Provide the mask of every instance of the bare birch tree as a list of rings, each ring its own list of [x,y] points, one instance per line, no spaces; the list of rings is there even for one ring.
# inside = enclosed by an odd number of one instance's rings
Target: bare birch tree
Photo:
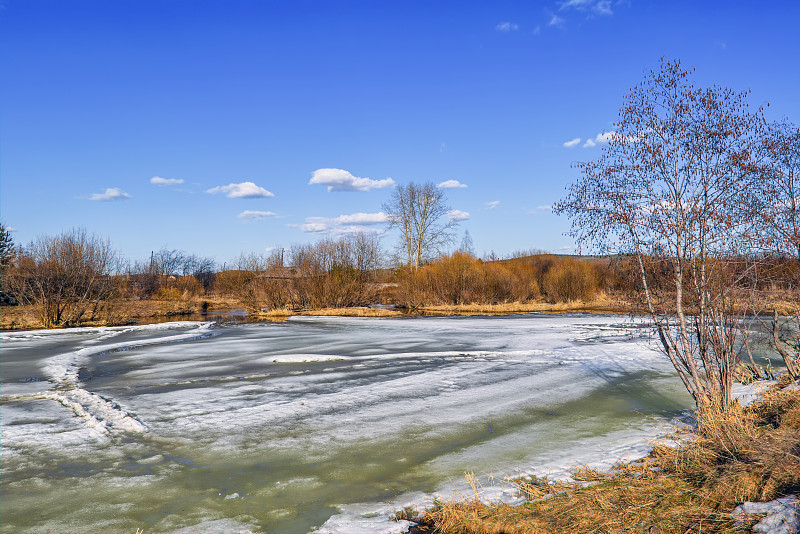
[[[783,320],[779,318],[777,310],[773,311],[772,321],[769,326],[769,336],[774,347],[781,355],[793,379],[800,378],[800,128],[788,122],[771,124],[764,137],[767,157],[762,178],[759,182],[760,192],[757,211],[764,223],[760,242],[766,245],[764,252],[776,256],[777,260],[794,264],[789,270],[793,279],[795,312]]]
[[[690,75],[679,63],[662,60],[659,70],[650,72],[626,97],[610,141],[599,160],[577,164],[583,175],[570,187],[568,196],[557,204],[555,212],[572,217],[572,234],[579,242],[604,250],[629,254],[638,266],[639,291],[665,353],[688,391],[693,395],[701,415],[706,410],[725,410],[731,402],[732,379],[738,359],[739,318],[736,313],[735,293],[742,270],[732,268],[755,224],[751,198],[759,119],[747,107],[746,94],[719,87],[695,88],[690,82]]]
[[[397,228],[401,235],[401,248],[407,260],[407,265],[417,268],[440,252],[448,244],[453,240],[453,230],[459,224],[448,216],[449,208],[443,191],[431,182],[420,185],[413,183],[396,186],[389,201],[383,205],[383,211],[387,213],[390,228]]]

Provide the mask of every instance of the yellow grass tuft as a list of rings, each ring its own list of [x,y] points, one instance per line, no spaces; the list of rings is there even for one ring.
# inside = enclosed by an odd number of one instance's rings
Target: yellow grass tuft
[[[392,309],[364,307],[350,307],[346,308],[329,308],[314,310],[310,310],[299,312],[298,315],[315,316],[335,316],[358,317],[398,317],[404,314],[400,311]]]
[[[483,304],[479,303],[448,305],[437,305],[425,306],[419,309],[426,314],[495,314],[545,312],[561,312],[610,313],[628,311],[627,305],[623,302],[612,298],[603,293],[598,293],[596,297],[588,301],[579,300],[567,302],[550,303],[544,302],[516,302],[493,304]]]

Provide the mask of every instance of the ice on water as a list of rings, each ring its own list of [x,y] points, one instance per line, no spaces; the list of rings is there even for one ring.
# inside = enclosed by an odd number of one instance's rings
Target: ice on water
[[[136,507],[168,507],[144,526],[122,513],[113,529],[185,530],[222,520],[245,530],[317,528],[330,532],[403,530],[404,525],[387,519],[412,494],[418,506],[428,506],[434,493],[464,490],[457,481],[465,470],[506,475],[533,473],[564,477],[571,465],[642,454],[659,425],[688,405],[666,362],[642,328],[633,328],[621,317],[524,315],[501,317],[399,318],[293,318],[285,323],[223,324],[184,322],[134,327],[3,333],[1,434],[3,455],[4,504],[18,502],[21,516],[10,517],[18,532],[35,532],[36,527],[24,524],[26,456],[41,454],[71,462],[91,453],[93,465],[107,480],[131,480],[118,497]],[[163,502],[171,496],[192,512],[181,515]],[[103,522],[86,511],[86,526]],[[286,484],[286,479],[314,482]],[[47,495],[47,485],[36,490]]]

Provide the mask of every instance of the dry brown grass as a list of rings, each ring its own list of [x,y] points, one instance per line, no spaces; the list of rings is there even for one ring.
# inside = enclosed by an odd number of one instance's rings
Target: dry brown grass
[[[151,322],[156,322],[183,315],[200,313],[205,302],[207,311],[231,309],[240,307],[236,301],[223,298],[206,297],[204,298],[182,298],[178,300],[122,300],[109,302],[106,309],[100,314],[98,319],[94,321],[86,321],[75,326],[113,326]],[[0,310],[0,330],[16,330],[39,329],[44,327],[33,306],[2,306]]]
[[[609,296],[604,293],[599,293],[592,300],[551,303],[543,302],[517,302],[494,304],[482,304],[478,303],[455,305],[445,305],[425,306],[419,309],[425,314],[492,314],[548,312],[623,313],[628,312],[629,308],[625,302]]]
[[[792,301],[779,299],[772,299],[769,303],[766,309],[766,313],[772,312],[773,310],[777,311],[780,316],[797,316],[800,312],[800,307],[796,301]]]
[[[617,466],[610,474],[583,468],[574,475],[575,480],[590,481],[593,485],[553,483],[537,478],[518,481],[520,491],[529,501],[520,506],[481,503],[477,492],[470,499],[438,503],[422,519],[422,529],[457,534],[475,533],[628,532],[737,532],[730,514],[735,506],[744,501],[767,501],[800,490],[800,445],[798,441],[800,402],[797,391],[775,389],[754,405],[745,409],[735,408],[726,414],[705,418],[689,439],[684,439],[678,447],[656,446],[649,456],[639,461]]]
[[[280,308],[254,313],[250,316],[260,319],[264,319],[270,321],[281,321],[295,315],[304,316],[330,316],[353,317],[397,317],[405,315],[400,311],[391,309],[363,307],[348,307],[346,308],[328,308],[304,310],[295,310],[288,308]]]
[[[400,311],[392,309],[364,307],[350,307],[346,308],[329,308],[314,310],[308,310],[296,313],[297,315],[316,316],[335,316],[358,317],[398,317],[404,314]]]

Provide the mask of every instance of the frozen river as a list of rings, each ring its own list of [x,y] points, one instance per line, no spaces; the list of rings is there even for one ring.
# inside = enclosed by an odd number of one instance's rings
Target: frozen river
[[[284,323],[167,323],[148,326],[3,333],[0,338],[0,485],[0,526],[3,533],[66,532],[230,532],[385,531],[404,527],[385,518],[403,504],[431,505],[431,495],[459,489],[464,471],[501,474],[530,473],[561,475],[570,464],[640,454],[658,426],[692,404],[647,332],[631,329],[624,318],[608,316],[522,315],[493,317],[405,318],[294,318]]]

